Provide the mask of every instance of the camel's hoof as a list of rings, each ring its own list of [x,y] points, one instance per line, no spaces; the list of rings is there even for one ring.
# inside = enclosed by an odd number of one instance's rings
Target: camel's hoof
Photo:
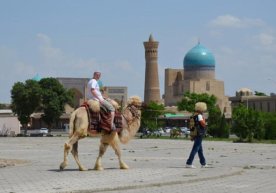
[[[80,167],[79,170],[80,171],[86,171],[89,170],[84,167]]]
[[[125,165],[121,165],[120,168],[121,169],[129,169],[129,167],[128,166],[124,164]]]
[[[66,164],[64,162],[60,164],[60,170],[64,170],[64,168],[68,165]]]
[[[94,170],[101,171],[105,169],[102,167],[94,167]]]

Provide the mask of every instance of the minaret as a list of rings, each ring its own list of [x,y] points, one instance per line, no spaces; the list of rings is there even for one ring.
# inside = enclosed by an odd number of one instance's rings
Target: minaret
[[[158,46],[159,42],[155,41],[154,40],[151,34],[148,41],[149,42],[144,42],[145,52],[145,58],[146,62],[145,71],[145,78],[144,97],[144,103],[148,104],[151,101],[159,103],[161,102],[160,95],[159,81],[158,70]]]

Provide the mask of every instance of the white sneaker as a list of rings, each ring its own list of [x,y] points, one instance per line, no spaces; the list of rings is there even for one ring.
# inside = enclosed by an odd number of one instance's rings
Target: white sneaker
[[[193,165],[186,164],[186,168],[196,169],[194,168],[197,168]]]
[[[207,164],[203,165],[201,165],[201,168],[211,168],[211,166]]]

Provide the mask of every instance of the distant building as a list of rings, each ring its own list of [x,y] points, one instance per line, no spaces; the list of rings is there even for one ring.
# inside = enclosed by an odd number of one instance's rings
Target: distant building
[[[108,97],[118,102],[120,104],[118,105],[125,106],[126,104],[128,95],[127,94],[128,92],[127,87],[117,86],[109,86],[105,87],[105,92]]]
[[[258,96],[254,95],[252,91],[250,89],[246,88],[241,88],[240,90],[236,91],[236,96],[232,97],[228,97],[231,102],[232,109],[240,104],[244,104],[246,107],[251,108],[257,111],[267,112],[271,112],[275,113],[276,111],[276,96],[275,94],[271,94],[271,96]]]
[[[17,116],[11,111],[13,110],[7,109],[1,109],[0,112],[0,136],[6,135],[9,136],[14,136],[20,133],[20,128],[21,126]]]
[[[71,89],[73,90],[75,94],[74,103],[74,107],[78,107],[79,106],[86,100],[87,90],[87,84],[90,79],[88,78],[67,78],[57,77],[56,79],[67,89]],[[121,86],[103,86],[105,87],[104,92],[108,97],[119,102],[121,106],[122,105],[125,105],[127,100],[128,95],[127,94],[127,87]]]
[[[67,89],[71,89],[74,93],[74,108],[79,107],[86,99],[87,88],[87,84],[90,79],[88,78],[75,78],[67,77],[69,78],[60,77],[55,78]]]

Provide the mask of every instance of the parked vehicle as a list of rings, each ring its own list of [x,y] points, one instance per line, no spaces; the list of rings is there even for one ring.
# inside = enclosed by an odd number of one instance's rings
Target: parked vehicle
[[[27,131],[27,135],[31,136],[35,136],[33,137],[38,136],[43,136],[48,134],[48,129],[46,128],[40,128],[42,129],[29,130]]]
[[[142,135],[141,133],[140,138],[152,136],[159,137],[163,135],[164,133],[164,131],[160,128],[157,129],[152,131],[153,130],[147,129],[144,128],[142,131]]]
[[[48,129],[46,128],[41,128],[40,131],[40,133],[47,134],[48,134]]]
[[[148,137],[152,134],[151,133],[148,129],[149,128],[142,128],[141,131],[142,135],[141,133],[140,138],[147,137]]]
[[[185,127],[180,127],[181,132],[186,135],[189,135],[190,133],[190,132],[189,128]]]
[[[165,133],[170,133],[171,129],[170,127],[165,127],[164,130]]]
[[[153,135],[160,136],[162,136],[164,133],[164,131],[160,128],[158,129],[154,131],[153,130]]]

